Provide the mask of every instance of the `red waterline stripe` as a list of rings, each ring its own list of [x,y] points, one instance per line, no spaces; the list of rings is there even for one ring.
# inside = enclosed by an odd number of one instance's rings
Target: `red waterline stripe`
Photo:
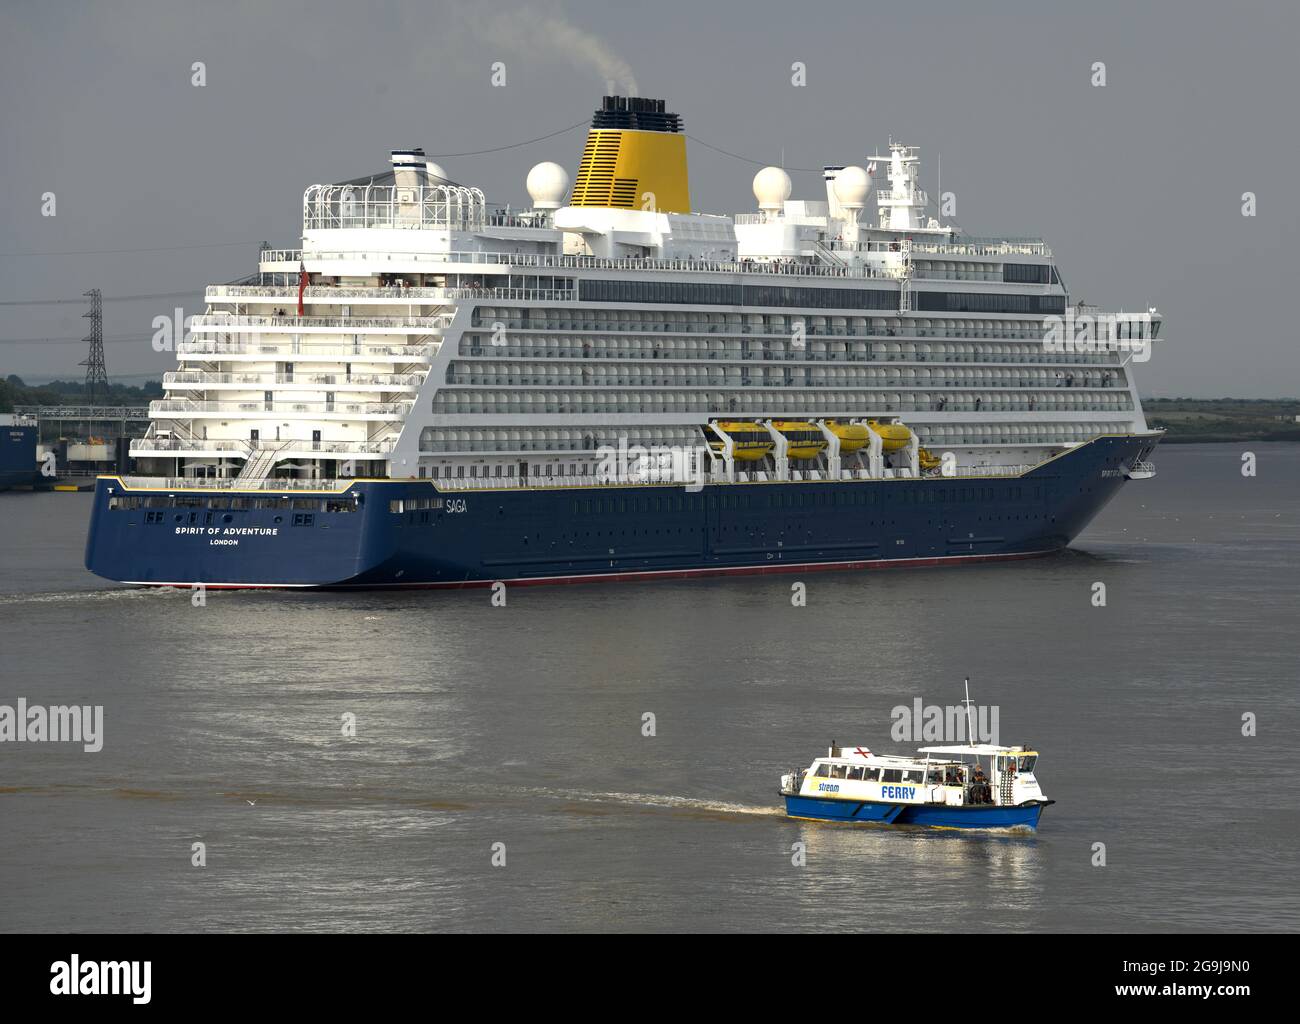
[[[806,572],[946,566],[969,562],[992,562],[1030,559],[1056,553],[1060,548],[1032,552],[1001,554],[980,554],[900,559],[884,559],[860,561],[802,563],[733,567],[711,567],[677,570],[651,570],[544,577],[527,577],[515,579],[404,583],[344,584],[287,584],[213,583],[201,584],[205,589],[224,590],[259,589],[321,590],[402,588],[413,589],[469,589],[490,587],[498,582],[516,586],[564,585],[609,582],[634,582],[652,580],[741,575],[770,575]],[[189,589],[200,583],[123,581],[131,585]]]

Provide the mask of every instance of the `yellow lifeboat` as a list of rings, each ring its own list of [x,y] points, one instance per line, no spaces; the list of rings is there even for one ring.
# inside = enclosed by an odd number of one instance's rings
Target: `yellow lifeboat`
[[[900,450],[908,447],[912,437],[912,431],[901,423],[883,423],[873,420],[869,420],[867,425],[875,433],[881,437],[883,451],[888,452]]]
[[[770,434],[764,426],[758,423],[746,421],[720,421],[713,425],[725,433],[733,441],[733,453],[735,461],[759,461],[772,452],[775,444]],[[711,435],[709,442],[711,449],[719,455],[723,454],[724,444],[716,435]]]
[[[827,448],[828,442],[818,427],[810,422],[777,420],[772,422],[772,426],[785,437],[788,443],[787,450],[788,457],[794,459],[813,459]]]
[[[918,451],[920,466],[922,470],[932,470],[938,468],[941,463],[941,459],[933,455],[928,449],[921,447]]]
[[[869,440],[868,428],[863,424],[835,421],[828,421],[827,426],[840,442],[840,450],[842,454],[850,454],[857,451],[867,445]]]

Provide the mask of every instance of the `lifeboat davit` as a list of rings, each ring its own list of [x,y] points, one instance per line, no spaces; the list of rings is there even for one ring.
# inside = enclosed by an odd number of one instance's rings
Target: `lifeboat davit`
[[[869,430],[864,424],[833,421],[827,421],[827,427],[839,440],[841,454],[850,454],[857,451],[867,445],[869,441]]]
[[[821,431],[814,423],[803,421],[791,421],[777,420],[772,422],[772,426],[787,439],[787,457],[794,459],[811,459],[822,453],[829,444]]]
[[[761,460],[773,451],[775,444],[770,434],[764,426],[756,422],[740,421],[720,421],[713,425],[724,432],[733,441],[733,456],[736,461],[748,462]],[[722,441],[714,435],[709,440],[710,447],[716,454],[723,454],[724,446]]]
[[[918,449],[918,454],[921,470],[932,470],[938,468],[941,463],[941,459],[931,453],[928,449],[922,447]]]
[[[888,452],[901,450],[908,447],[912,438],[912,431],[901,423],[883,423],[873,420],[869,420],[867,426],[881,438],[883,451]]]

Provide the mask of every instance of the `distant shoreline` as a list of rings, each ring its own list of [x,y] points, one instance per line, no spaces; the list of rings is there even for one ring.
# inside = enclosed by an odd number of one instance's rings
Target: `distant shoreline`
[[[1164,443],[1227,442],[1300,441],[1300,399],[1260,400],[1232,399],[1144,398],[1141,403],[1150,426],[1164,428],[1167,432]]]

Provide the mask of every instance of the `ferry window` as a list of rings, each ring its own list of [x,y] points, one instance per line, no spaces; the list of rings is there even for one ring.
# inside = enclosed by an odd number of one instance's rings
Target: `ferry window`
[[[876,782],[880,780],[880,769],[869,767],[864,769],[863,780],[868,781]]]
[[[1032,772],[1036,763],[1036,756],[1028,756],[1019,758],[1019,772]]]
[[[815,775],[820,778],[826,778],[830,777],[830,766],[824,763],[818,766]]]
[[[389,506],[390,513],[402,513],[404,510],[403,505],[403,501],[399,499],[391,500],[390,499]]]
[[[292,506],[295,511],[316,511],[319,507],[319,502],[314,499],[303,499],[293,499],[293,504]]]
[[[834,765],[832,771],[832,778],[843,779],[847,778],[848,767],[844,765]]]
[[[922,781],[922,772],[919,770],[903,770],[901,781],[905,782],[918,783]]]
[[[848,779],[862,781],[864,769],[860,767],[853,767],[849,768]]]
[[[889,783],[901,782],[902,773],[900,769],[882,769],[882,781]]]
[[[439,479],[440,470],[437,466],[431,468],[430,474],[431,478],[435,480]]]

